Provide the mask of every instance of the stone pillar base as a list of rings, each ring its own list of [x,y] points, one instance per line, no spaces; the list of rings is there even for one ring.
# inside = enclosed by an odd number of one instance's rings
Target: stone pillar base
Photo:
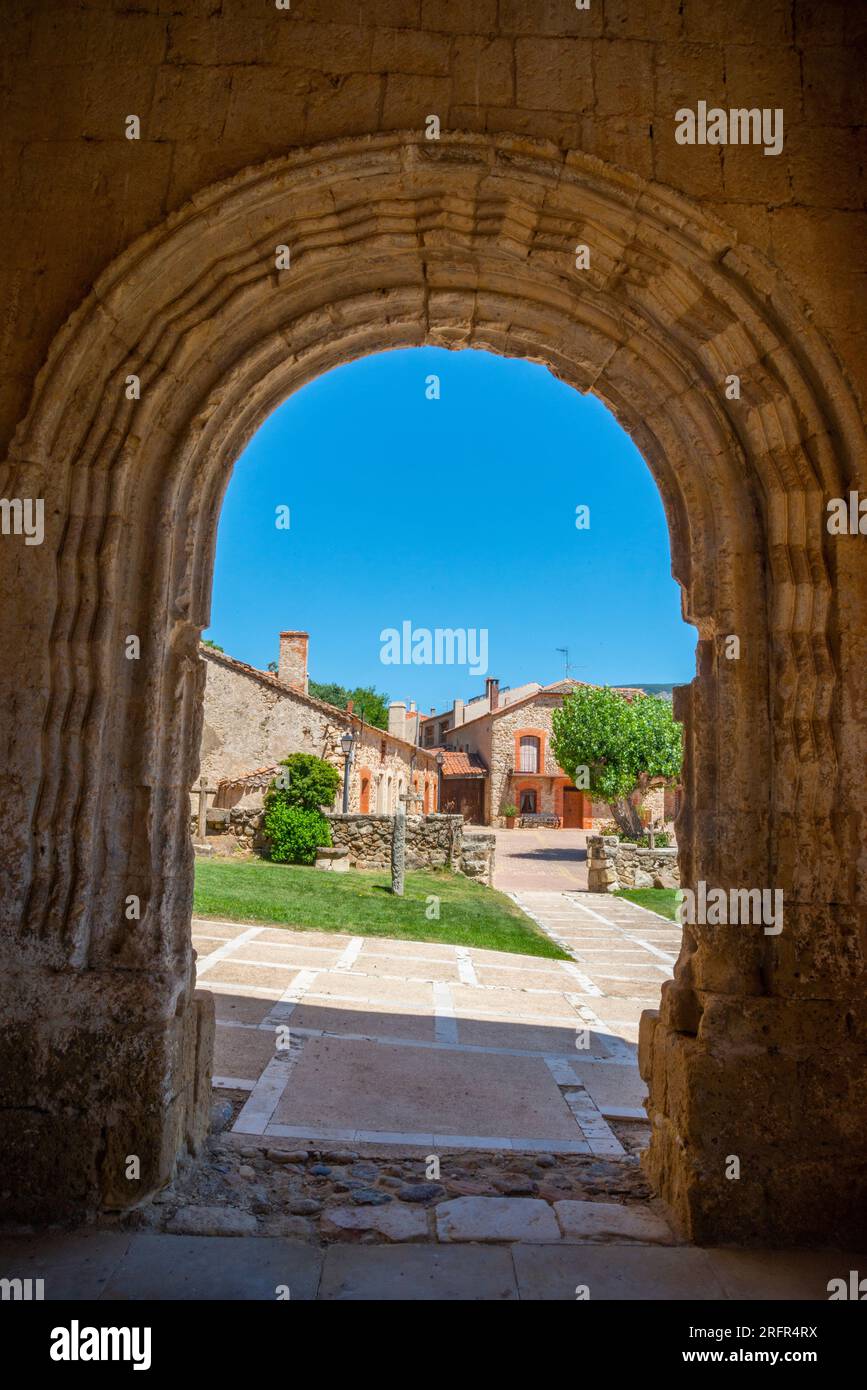
[[[36,1223],[86,1219],[103,1210],[120,1211],[135,1205],[169,1182],[179,1155],[197,1151],[209,1130],[214,1029],[213,995],[186,989],[178,996],[176,981],[132,972],[71,972],[7,975],[0,1004],[0,1070],[3,1092],[0,1144],[0,1219]]]
[[[648,1111],[652,1127],[651,1143],[643,1159],[648,1178],[667,1204],[681,1235],[697,1244],[832,1245],[854,1248],[867,1239],[867,1149],[863,1119],[867,1080],[867,1018],[862,1005],[859,1025],[844,1002],[701,995],[693,1006],[700,1012],[695,1033],[691,1031],[690,1009],[671,983],[664,986],[662,1010],[642,1013],[638,1063],[649,1090]]]

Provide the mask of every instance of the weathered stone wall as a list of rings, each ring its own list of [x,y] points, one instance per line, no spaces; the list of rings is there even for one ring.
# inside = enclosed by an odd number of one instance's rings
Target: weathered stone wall
[[[411,869],[449,868],[492,884],[495,858],[495,839],[493,835],[466,830],[461,816],[432,814],[427,816],[408,815],[406,829],[406,868]],[[334,847],[348,849],[351,868],[382,869],[390,866],[393,816],[333,813],[328,815]],[[207,839],[218,854],[236,851],[267,853],[267,844],[263,830],[263,812],[257,807],[235,807],[224,809],[211,807],[207,814]],[[190,819],[190,833],[194,840],[199,830],[196,816]]]
[[[45,544],[25,549],[13,535],[0,544],[3,753],[1,929],[11,964],[2,982],[3,1115],[15,1118],[0,1147],[0,1191],[31,1215],[137,1200],[163,1178],[187,1124],[182,1039],[191,1037],[189,787],[197,778],[203,676],[196,643],[207,624],[215,526],[229,470],[255,428],[285,396],[341,362],[395,346],[481,347],[545,362],[566,382],[607,402],[640,448],[661,490],[685,615],[699,630],[696,680],[674,698],[686,731],[685,802],[677,826],[684,883],[785,888],[787,925],[781,936],[691,927],[657,1016],[645,1015],[640,1052],[654,1122],[647,1169],[688,1235],[701,1240],[864,1238],[867,893],[864,537],[828,535],[825,499],[867,493],[864,164],[857,153],[867,100],[859,51],[867,12],[846,0],[600,0],[589,9],[520,0],[301,0],[287,12],[257,0],[98,1],[74,7],[12,0],[3,10],[1,164],[7,191],[0,282],[2,497],[45,498]],[[783,109],[785,149],[678,144],[674,112],[697,103]],[[125,1188],[120,1164],[143,1143],[149,1155],[141,1185]],[[274,248],[292,242],[292,273],[275,271]],[[574,247],[591,246],[590,272],[576,275]],[[741,1181],[726,1180],[724,1154],[741,1156]],[[138,894],[143,916],[132,930],[123,903]],[[125,659],[127,634],[141,636],[142,660]],[[124,138],[128,114],[141,118],[141,140]],[[442,122],[438,143],[423,133],[430,112]],[[724,396],[729,373],[741,378],[741,398]],[[123,391],[130,373],[141,379],[138,400]]]
[[[200,651],[206,671],[200,769],[210,786],[276,763],[292,752],[309,752],[328,761],[342,774],[336,802],[341,803],[344,759],[339,740],[350,724],[358,737],[360,724],[341,711],[293,692],[268,673],[256,671],[203,647]],[[382,809],[395,808],[398,796],[413,776],[423,793],[427,783],[429,804],[434,805],[437,771],[434,756],[367,724],[356,747],[350,774],[350,808],[360,810],[362,775],[369,776],[369,807],[373,811],[379,796]],[[250,803],[250,796],[237,798]]]
[[[461,815],[432,814],[427,816],[410,815],[406,817],[406,869],[432,869],[444,867],[492,882],[494,862],[494,837],[464,831]],[[381,869],[390,866],[393,825],[393,816],[338,814],[328,816],[335,847],[346,847],[349,851],[351,866],[363,869]]]
[[[681,884],[677,848],[643,848],[613,837],[590,834],[587,840],[588,874],[588,889],[592,892],[614,892],[622,888],[675,888]]]
[[[11,93],[1,126],[6,186],[18,190],[5,215],[6,244],[23,249],[0,264],[4,348],[15,353],[14,369],[0,382],[0,442],[4,443],[26,408],[33,379],[58,328],[111,259],[139,235],[210,183],[304,143],[422,127],[428,113],[438,113],[443,129],[524,136],[588,154],[678,190],[727,222],[736,234],[772,257],[811,303],[816,320],[865,386],[862,288],[852,248],[864,240],[863,177],[858,150],[858,126],[865,116],[865,92],[853,59],[866,25],[864,9],[848,0],[769,0],[762,5],[724,0],[595,0],[585,13],[567,2],[454,0],[429,6],[406,0],[300,0],[286,12],[260,0],[228,0],[218,8],[198,0],[104,1],[84,8],[9,1],[4,8],[4,53]],[[700,97],[720,106],[783,106],[786,120],[786,149],[774,159],[757,149],[677,145],[673,112]],[[141,142],[124,139],[124,117],[131,112],[142,118]]]
[[[206,841],[217,853],[228,854],[238,851],[262,853],[267,849],[263,831],[263,812],[260,806],[235,806],[228,808],[210,806],[206,812]],[[198,817],[196,813],[190,820],[190,835],[198,844]]]

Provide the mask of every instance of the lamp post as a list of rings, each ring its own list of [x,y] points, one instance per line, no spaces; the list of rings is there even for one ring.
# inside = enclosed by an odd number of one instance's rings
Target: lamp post
[[[340,741],[345,760],[342,809],[344,814],[348,813],[349,807],[349,774],[352,761],[353,749],[355,740],[353,732],[350,728],[341,737]]]
[[[443,776],[444,754],[441,749],[436,752],[436,760],[438,771],[437,812],[442,814],[442,782]]]

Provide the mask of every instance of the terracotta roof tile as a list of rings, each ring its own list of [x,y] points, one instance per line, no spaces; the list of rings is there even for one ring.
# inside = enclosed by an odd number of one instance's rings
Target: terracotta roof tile
[[[488,775],[488,769],[479,754],[448,750],[444,750],[443,777],[484,777]]]

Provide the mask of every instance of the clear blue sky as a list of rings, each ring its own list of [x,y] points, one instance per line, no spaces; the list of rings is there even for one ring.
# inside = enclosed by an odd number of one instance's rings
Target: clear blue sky
[[[265,422],[241,456],[228,487],[219,527],[210,628],[204,634],[236,657],[262,669],[277,656],[279,629],[304,629],[310,632],[310,675],[315,680],[375,686],[394,699],[415,699],[424,711],[483,692],[485,678],[453,665],[383,665],[380,632],[410,622],[416,628],[471,628],[488,630],[488,673],[505,685],[558,680],[565,670],[559,647],[568,647],[572,676],[599,684],[685,682],[694,676],[695,630],[681,619],[679,588],[671,577],[667,526],[657,488],[638,450],[602,403],[559,382],[542,366],[480,352],[424,348],[380,353],[328,372],[285,401]],[[590,506],[590,529],[576,529],[576,506]],[[440,376],[440,400],[426,399],[426,378]],[[275,526],[276,507],[290,507],[290,529]]]

